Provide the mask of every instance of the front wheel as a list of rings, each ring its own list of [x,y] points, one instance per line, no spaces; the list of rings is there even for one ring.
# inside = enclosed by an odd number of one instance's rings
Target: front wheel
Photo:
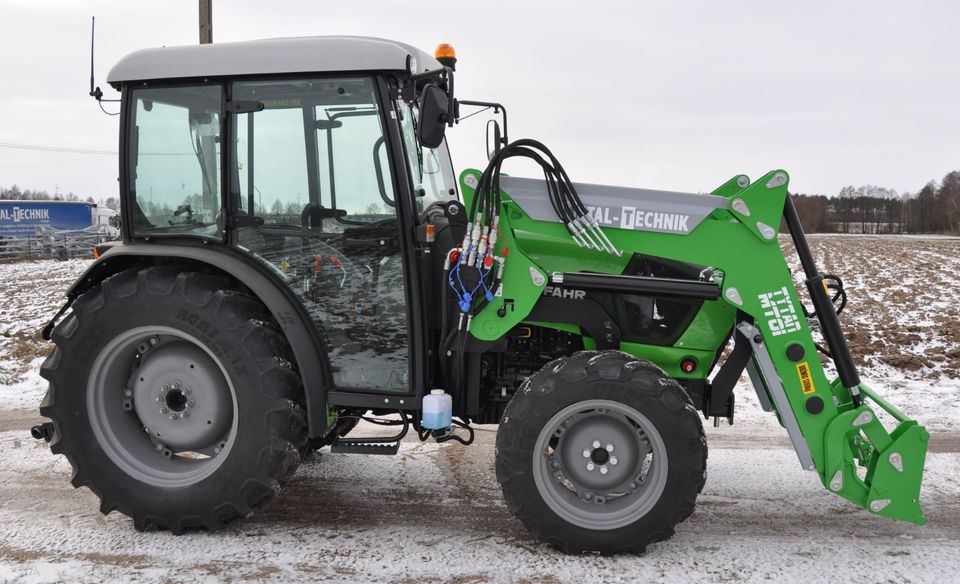
[[[116,509],[132,518],[137,529],[169,529],[177,534],[192,527],[216,529],[235,518],[245,516],[279,492],[281,482],[294,473],[307,438],[303,413],[301,384],[288,359],[289,346],[262,304],[224,278],[170,266],[125,271],[109,278],[77,299],[72,312],[53,330],[54,349],[40,370],[50,384],[40,413],[53,421],[55,431],[50,450],[66,456],[74,468],[73,485],[89,487],[100,499],[103,514]]]
[[[699,416],[684,390],[656,366],[618,351],[582,352],[552,362],[522,384],[505,411],[497,437],[496,470],[508,507],[538,539],[570,553],[589,551],[604,553],[642,552],[648,544],[671,537],[676,526],[692,513],[697,495],[705,484],[707,448]]]

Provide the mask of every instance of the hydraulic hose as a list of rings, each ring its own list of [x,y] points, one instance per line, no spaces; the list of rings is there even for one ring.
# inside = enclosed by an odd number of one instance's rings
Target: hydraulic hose
[[[615,255],[622,255],[602,230],[596,219],[590,214],[565,170],[550,150],[540,142],[532,139],[521,139],[507,145],[491,159],[478,180],[467,218],[467,228],[462,244],[448,252],[449,271],[445,267],[443,283],[455,292],[460,311],[455,332],[463,330],[469,332],[472,319],[500,293],[501,282],[508,253],[506,247],[497,248],[501,203],[500,179],[503,164],[507,159],[516,157],[530,159],[542,168],[551,206],[577,246]],[[451,324],[446,313],[448,294],[445,288],[441,298],[443,303],[441,321],[441,356],[443,376],[448,379],[447,352],[458,337],[449,331]],[[454,373],[459,384],[463,373],[459,367]],[[464,347],[467,338],[465,334],[461,340]]]

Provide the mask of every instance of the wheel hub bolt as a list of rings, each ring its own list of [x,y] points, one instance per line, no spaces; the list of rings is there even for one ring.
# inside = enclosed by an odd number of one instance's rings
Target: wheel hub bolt
[[[190,387],[186,387],[182,389],[182,394],[185,396],[190,396],[192,392],[192,390]]]
[[[591,454],[591,452],[589,449],[585,449],[584,451],[583,449],[582,456],[585,458],[590,458]]]
[[[612,456],[611,458],[610,456],[609,463],[611,465],[616,465],[618,464],[618,460],[617,458]]]
[[[599,440],[594,440],[592,444],[593,449],[600,448],[601,444]]]
[[[160,340],[158,337],[155,336],[150,338],[150,344],[155,346],[155,345],[159,344]]]
[[[168,410],[166,407],[161,407],[160,409],[160,413],[163,414],[167,414]]]
[[[605,466],[601,466],[599,470],[602,475],[606,475],[608,473],[608,469],[607,466],[603,465]]]
[[[614,450],[614,446],[612,443],[608,443],[605,448],[606,448],[607,452],[611,452],[611,454]]]
[[[588,462],[586,466],[586,468],[587,470],[592,472],[595,468],[595,466],[593,462]]]

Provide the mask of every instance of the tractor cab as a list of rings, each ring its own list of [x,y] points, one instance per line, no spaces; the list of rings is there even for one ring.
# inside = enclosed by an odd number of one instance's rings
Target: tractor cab
[[[302,307],[320,336],[329,362],[330,381],[336,389],[405,395],[424,383],[422,369],[410,363],[411,340],[424,338],[420,330],[411,335],[407,306],[422,301],[408,284],[420,276],[413,255],[411,234],[422,224],[425,209],[458,199],[456,180],[435,103],[452,87],[452,72],[431,56],[405,45],[377,39],[337,37],[308,39],[285,39],[151,50],[135,53],[118,63],[107,79],[123,93],[123,146],[121,172],[126,216],[124,238],[127,243],[169,240],[195,245],[228,247],[279,279]],[[424,119],[423,100],[434,120]],[[426,146],[419,137],[431,132]]]

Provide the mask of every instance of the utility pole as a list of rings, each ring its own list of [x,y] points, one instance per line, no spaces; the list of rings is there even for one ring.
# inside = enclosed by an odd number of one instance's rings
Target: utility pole
[[[199,40],[200,44],[208,44],[212,43],[212,0],[199,0]]]
[[[199,44],[212,44],[212,0],[199,0]],[[203,154],[204,166],[204,177],[216,176],[216,154],[215,137],[210,135],[200,137],[200,150]],[[211,184],[205,179],[202,186],[202,204],[205,209],[212,209],[217,208],[216,202],[219,196],[217,190],[218,183]]]

